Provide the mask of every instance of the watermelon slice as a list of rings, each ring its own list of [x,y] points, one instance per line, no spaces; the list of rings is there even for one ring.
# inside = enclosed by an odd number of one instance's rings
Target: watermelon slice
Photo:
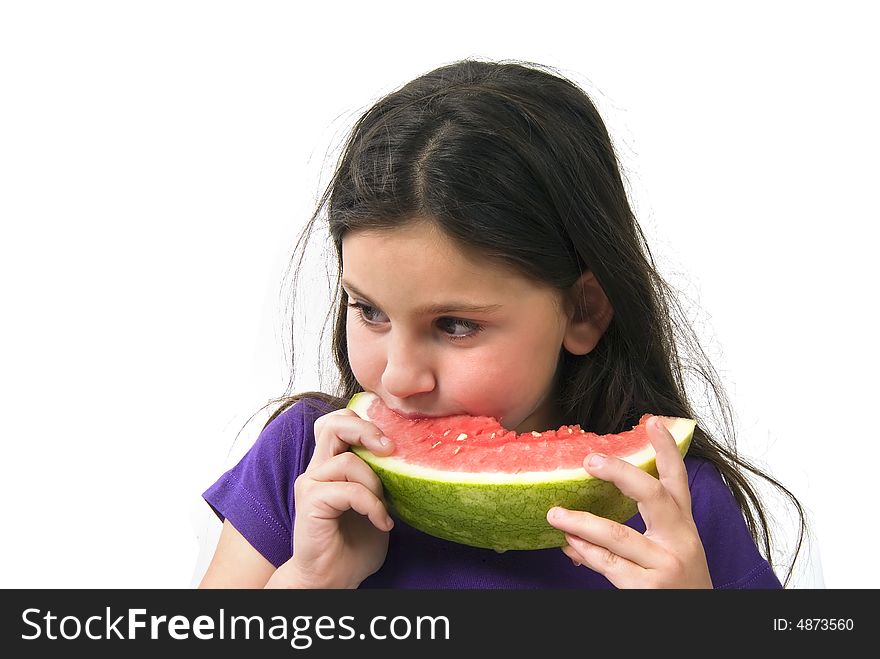
[[[591,512],[622,523],[637,513],[637,503],[620,492],[614,484],[590,476],[582,466],[584,457],[593,451],[617,456],[656,476],[655,452],[648,438],[645,422],[653,415],[645,414],[638,425],[622,433],[602,435],[586,432],[577,425],[520,434],[505,429],[494,417],[462,416],[407,419],[387,407],[375,393],[356,393],[347,407],[373,424],[394,441],[394,453],[380,457],[360,446],[352,450],[369,464],[382,481],[390,511],[413,527],[431,535],[467,545],[500,551],[538,549],[563,546],[565,536],[546,521],[546,512],[554,506]],[[696,421],[662,416],[683,456],[688,450]]]

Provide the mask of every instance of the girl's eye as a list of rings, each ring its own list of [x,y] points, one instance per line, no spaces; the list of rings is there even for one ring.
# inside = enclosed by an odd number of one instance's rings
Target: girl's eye
[[[471,338],[484,329],[480,324],[472,321],[447,317],[436,320],[437,327],[446,334],[447,338],[454,340],[458,340]],[[347,305],[355,310],[361,323],[368,325],[376,325],[388,322],[381,311],[369,305],[358,302],[351,302]]]
[[[360,319],[367,324],[375,324],[385,322],[378,316],[381,316],[381,312],[373,307],[362,303],[349,303],[349,307],[355,309]]]
[[[449,338],[454,339],[464,339],[473,337],[479,332],[483,330],[482,326],[476,322],[460,319],[443,317],[437,320],[437,324],[442,331],[446,332]]]

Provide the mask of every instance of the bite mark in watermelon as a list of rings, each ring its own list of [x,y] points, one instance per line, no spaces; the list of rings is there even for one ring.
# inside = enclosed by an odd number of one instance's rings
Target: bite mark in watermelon
[[[352,450],[369,464],[382,481],[388,505],[396,516],[425,533],[463,544],[500,551],[538,549],[563,546],[565,536],[546,521],[547,511],[554,506],[587,511],[622,523],[637,513],[637,503],[621,493],[614,484],[588,475],[581,463],[591,451],[617,456],[656,476],[655,452],[647,435],[646,421],[653,415],[645,414],[635,428],[619,433],[600,435],[584,431],[577,424],[546,431],[517,434],[504,428],[495,418],[462,415],[408,420],[388,408],[375,393],[358,393],[350,400],[348,408],[372,423],[395,442],[393,454],[379,457],[361,446]],[[661,416],[684,456],[689,447],[695,425],[695,420]]]

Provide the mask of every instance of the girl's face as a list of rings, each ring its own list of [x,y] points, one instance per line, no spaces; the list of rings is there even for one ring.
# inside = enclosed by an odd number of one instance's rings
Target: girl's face
[[[559,291],[539,285],[502,266],[472,259],[429,222],[415,221],[396,229],[350,231],[343,237],[343,287],[348,296],[347,325],[348,356],[354,376],[365,390],[375,392],[390,408],[411,416],[482,415],[496,417],[507,429],[520,431],[543,430],[561,425],[553,394],[553,381],[569,318],[563,308],[563,296]]]

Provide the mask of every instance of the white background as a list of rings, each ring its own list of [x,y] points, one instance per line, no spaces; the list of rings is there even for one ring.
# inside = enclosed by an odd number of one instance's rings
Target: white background
[[[876,315],[878,102],[876,24],[863,3],[718,3],[456,2],[436,3],[321,3],[213,2],[11,2],[0,4],[0,388],[1,587],[190,587],[203,564],[199,551],[211,535],[200,494],[253,441],[260,418],[235,440],[243,423],[287,384],[282,283],[294,239],[310,212],[346,129],[372,101],[425,71],[466,56],[531,60],[557,67],[591,92],[619,149],[639,216],[667,276],[681,291],[735,406],[742,450],[786,483],[809,509],[823,571],[811,582],[833,587],[880,587],[876,517]],[[316,387],[314,368],[305,364],[297,389]],[[324,312],[313,308],[313,329]]]

